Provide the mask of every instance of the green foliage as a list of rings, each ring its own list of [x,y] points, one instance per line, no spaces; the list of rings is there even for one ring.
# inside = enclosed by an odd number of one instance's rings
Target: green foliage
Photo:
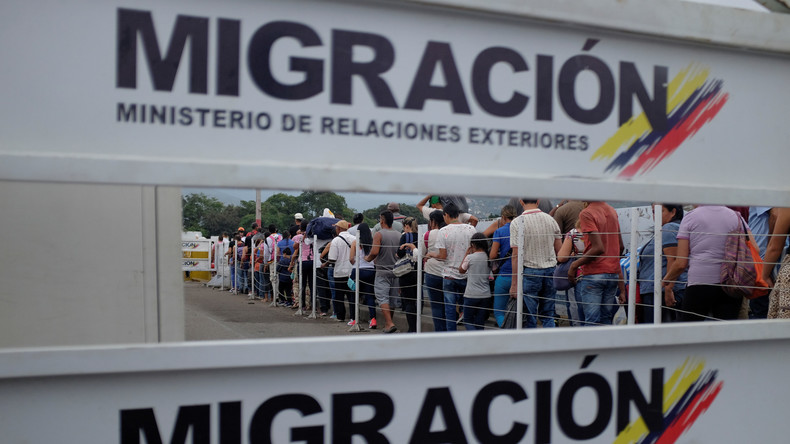
[[[379,216],[381,212],[387,209],[387,204],[383,204],[377,207],[363,211],[363,214],[365,218],[365,222],[371,227],[375,226],[379,221]],[[422,215],[420,211],[413,204],[411,205],[403,203],[400,203],[400,213],[405,216],[411,216],[417,218],[418,224],[427,224],[428,222]]]
[[[234,234],[241,225],[248,231],[255,220],[255,201],[241,201],[239,205],[224,205],[218,200],[199,193],[182,197],[183,230],[188,231],[201,231],[205,237],[225,233]],[[348,221],[352,220],[355,210],[348,208],[344,197],[331,192],[306,191],[297,196],[280,193],[271,196],[261,203],[262,224],[264,228],[271,224],[275,225],[279,232],[288,228],[294,223],[294,214],[298,212],[303,214],[307,220],[320,216],[325,208],[329,208],[336,216],[341,215]]]

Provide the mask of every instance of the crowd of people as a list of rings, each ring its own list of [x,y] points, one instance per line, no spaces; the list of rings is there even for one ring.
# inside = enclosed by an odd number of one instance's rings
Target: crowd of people
[[[250,302],[261,300],[297,309],[314,309],[319,316],[336,319],[352,326],[361,321],[388,334],[399,331],[394,321],[399,310],[405,316],[408,332],[417,332],[417,308],[432,321],[434,331],[478,330],[486,328],[511,328],[520,300],[525,328],[550,328],[560,325],[583,327],[613,324],[616,313],[627,301],[627,270],[621,266],[624,249],[617,212],[608,203],[568,200],[552,206],[548,200],[529,197],[514,198],[502,208],[499,218],[482,230],[476,218],[454,200],[428,195],[415,205],[428,221],[427,231],[421,236],[415,218],[402,215],[398,203],[390,203],[373,228],[364,222],[363,214],[355,214],[350,222],[326,209],[324,215],[309,222],[298,212],[293,225],[280,231],[272,224],[264,229],[254,223],[248,232],[243,226],[233,236],[224,254],[230,266],[231,292],[247,294]],[[661,322],[723,320],[743,318],[790,317],[790,266],[779,267],[780,256],[787,251],[787,236],[790,232],[790,210],[762,207],[747,208],[701,205],[688,212],[679,204],[662,204],[660,214],[653,215],[661,222],[661,235],[651,238],[639,248],[636,283],[637,323],[654,323],[654,294],[660,294]],[[723,284],[721,273],[727,239],[743,229],[752,237],[765,260],[762,279],[775,286],[771,294],[751,299],[736,295]],[[655,276],[654,257],[657,248],[661,255],[661,276]],[[355,291],[358,287],[360,308],[357,315]]]

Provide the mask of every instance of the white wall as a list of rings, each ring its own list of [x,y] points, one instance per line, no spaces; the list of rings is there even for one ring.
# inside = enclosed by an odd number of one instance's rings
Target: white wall
[[[179,341],[184,339],[183,298],[180,265],[181,198],[179,188],[139,186],[60,184],[0,181],[0,347],[14,347]]]

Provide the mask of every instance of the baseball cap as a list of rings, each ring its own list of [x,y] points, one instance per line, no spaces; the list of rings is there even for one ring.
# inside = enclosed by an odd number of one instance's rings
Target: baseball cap
[[[336,223],[333,225],[339,227],[342,229],[347,230],[350,226],[349,222],[348,222],[344,220],[341,220]]]
[[[239,227],[237,231],[241,231],[242,232],[246,230],[242,227]]]
[[[294,218],[294,219],[298,220],[302,220],[304,219],[302,213],[295,213]]]

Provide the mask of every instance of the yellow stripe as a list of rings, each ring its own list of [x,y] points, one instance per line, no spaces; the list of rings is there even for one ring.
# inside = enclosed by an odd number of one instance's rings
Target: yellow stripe
[[[601,158],[608,159],[614,157],[622,146],[630,146],[640,137],[651,129],[648,119],[644,111],[637,116],[633,116],[616,131],[599,149],[595,151],[591,159],[593,160]],[[667,114],[684,102],[706,81],[709,74],[709,69],[696,66],[696,64],[692,63],[676,75],[668,85]]]
[[[681,366],[676,369],[664,385],[663,403],[664,413],[665,415],[669,410],[699,377],[704,369],[705,361],[701,360],[697,361],[691,361],[688,357]],[[616,444],[636,443],[650,432],[641,416],[630,423],[617,437],[614,442]]]

